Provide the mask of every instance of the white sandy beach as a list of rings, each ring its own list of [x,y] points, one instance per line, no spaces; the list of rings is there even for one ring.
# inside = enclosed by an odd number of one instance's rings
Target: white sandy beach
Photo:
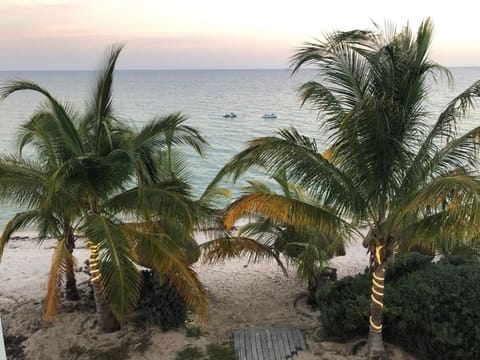
[[[0,312],[4,326],[4,334],[26,336],[25,351],[28,360],[71,359],[83,359],[80,349],[96,347],[106,348],[128,343],[131,348],[141,348],[150,335],[150,344],[143,353],[132,350],[130,360],[174,360],[177,352],[188,344],[203,346],[209,343],[229,340],[234,329],[253,326],[293,325],[304,331],[309,349],[299,353],[297,358],[302,360],[319,359],[363,359],[361,355],[350,355],[351,345],[322,341],[321,324],[316,313],[306,314],[293,307],[294,299],[305,290],[305,286],[296,279],[291,268],[289,278],[285,277],[279,267],[273,263],[250,264],[245,257],[216,265],[196,264],[196,269],[207,290],[209,302],[209,317],[203,322],[194,323],[207,333],[199,339],[185,337],[185,330],[165,332],[151,328],[140,331],[128,322],[120,331],[112,334],[102,334],[95,326],[95,310],[84,301],[74,302],[61,302],[59,312],[54,321],[48,324],[42,324],[43,298],[45,294],[50,262],[55,240],[48,240],[39,246],[32,238],[34,234],[21,234],[29,239],[11,240],[4,253],[0,268]],[[347,255],[333,259],[331,265],[337,268],[339,277],[355,274],[364,270],[369,261],[364,248],[355,241],[347,250]],[[414,359],[390,345],[389,350],[394,360]],[[79,267],[87,257],[87,250],[80,246],[74,251]],[[76,277],[81,289],[86,287],[87,275],[77,271]]]

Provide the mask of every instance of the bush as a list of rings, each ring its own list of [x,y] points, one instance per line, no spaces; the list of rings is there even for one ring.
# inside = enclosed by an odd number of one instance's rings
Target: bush
[[[404,258],[398,258],[396,263],[387,270],[386,280],[384,319],[384,334],[387,341],[397,342],[407,349],[420,354],[420,359],[480,359],[480,353],[480,289],[480,264],[452,258],[435,264],[427,262],[425,256],[412,255]],[[364,274],[351,278],[345,278],[329,288],[320,290],[317,294],[317,300],[322,310],[322,320],[327,334],[343,340],[368,333],[368,319],[370,308],[370,276]]]
[[[165,331],[176,328],[183,325],[187,317],[187,307],[184,300],[166,277],[160,277],[155,271],[142,271],[142,286],[140,300],[137,309],[142,311],[146,321],[161,327]]]
[[[321,311],[322,322],[327,334],[344,341],[356,335],[368,332],[368,319],[370,307],[369,295],[370,283],[370,279],[369,274],[362,274],[355,277],[347,277],[337,282],[331,286],[319,288],[317,292],[317,305]]]
[[[443,263],[430,267],[426,270],[416,272],[398,281],[393,287],[388,290],[385,301],[387,305],[386,322],[387,338],[396,338],[406,348],[412,351],[421,353],[425,359],[480,359],[480,304],[478,300],[480,296],[480,264],[455,265]]]
[[[178,352],[175,358],[175,360],[198,360],[202,358],[203,358],[204,353],[203,352],[200,348],[195,346],[187,345],[187,346]]]
[[[411,254],[402,256],[398,256],[390,260],[389,261],[386,267],[387,268],[386,275],[386,283],[390,284],[405,276],[410,273],[423,269],[432,264],[433,256],[420,254],[421,253],[413,253]]]

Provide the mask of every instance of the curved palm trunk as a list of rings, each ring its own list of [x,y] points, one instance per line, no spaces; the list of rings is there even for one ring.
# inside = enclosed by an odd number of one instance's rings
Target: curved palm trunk
[[[370,322],[368,342],[368,360],[384,360],[388,359],[383,342],[382,334],[383,320],[382,316],[384,292],[385,270],[384,262],[382,254],[383,245],[375,245],[374,264],[374,271],[372,275],[371,300],[371,313],[369,321]]]
[[[80,298],[77,287],[74,269],[73,251],[75,247],[73,229],[69,227],[67,238],[67,243],[66,241],[68,252],[69,250],[69,255],[66,260],[66,279],[65,292],[67,300],[79,300]]]
[[[91,279],[91,283],[93,291],[96,308],[96,314],[97,322],[104,332],[113,332],[120,329],[120,324],[113,313],[106,297],[103,291],[100,278],[101,278],[100,269],[99,271],[98,245],[89,244],[90,261],[89,259]]]

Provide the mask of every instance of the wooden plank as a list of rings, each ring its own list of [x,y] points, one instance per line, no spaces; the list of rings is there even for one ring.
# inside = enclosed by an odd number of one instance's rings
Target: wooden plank
[[[289,330],[289,334],[290,340],[292,344],[293,349],[296,351],[300,350],[300,346],[298,337],[297,336],[297,329],[295,328],[290,328]]]
[[[301,350],[306,350],[307,348],[305,340],[303,333],[300,329],[296,329],[297,336]]]
[[[272,345],[274,349],[275,353],[275,360],[281,360],[282,354],[281,355],[281,350],[279,346],[276,334],[276,330],[273,328],[272,330],[271,328],[270,334],[272,341]]]
[[[266,340],[267,344],[268,354],[268,360],[276,360],[275,352],[272,341],[271,334],[271,330],[268,328],[266,328],[265,331]]]
[[[0,359],[5,360],[7,359],[6,355],[5,344],[4,340],[3,329],[1,320],[1,316],[0,318]]]
[[[257,329],[255,333],[256,339],[257,351],[259,356],[259,360],[264,360],[264,352],[262,338],[262,334],[263,330],[261,329]]]
[[[245,333],[243,330],[236,330],[234,333],[234,341],[235,347],[237,351],[236,351],[238,358],[238,360],[246,360],[246,354]]]
[[[245,360],[251,360],[253,359],[252,350],[252,345],[250,339],[250,333],[246,328],[244,331],[244,337],[246,349],[246,355]]]
[[[262,329],[261,333],[260,334],[262,346],[263,360],[270,360],[270,351],[268,347],[266,329]]]
[[[249,329],[250,342],[251,344],[252,356],[251,360],[259,360],[256,344],[255,333],[254,329]]]
[[[241,345],[240,348],[239,360],[247,360],[246,344],[245,337],[245,331],[243,330],[239,332],[240,344]]]
[[[291,327],[287,328],[287,331],[289,342],[291,348],[293,353],[297,354],[297,352],[299,349],[298,345],[297,344],[296,333],[296,329]]]
[[[275,329],[275,334],[277,345],[280,351],[280,359],[285,359],[287,355],[287,350],[285,346],[280,332],[279,329]]]
[[[284,328],[280,328],[279,331],[286,350],[286,355],[287,357],[291,357],[293,353],[289,343],[288,341],[288,337],[286,333],[286,329]]]

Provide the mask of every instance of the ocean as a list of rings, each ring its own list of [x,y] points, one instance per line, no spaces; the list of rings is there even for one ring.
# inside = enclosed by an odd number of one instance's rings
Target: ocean
[[[199,195],[222,166],[235,154],[244,148],[246,141],[259,136],[272,135],[279,129],[294,126],[302,133],[316,138],[321,149],[326,137],[319,131],[316,113],[306,106],[302,108],[296,90],[303,83],[314,78],[315,70],[303,70],[292,77],[289,70],[165,70],[153,71],[121,70],[116,72],[114,83],[114,108],[117,115],[140,126],[155,116],[180,111],[189,117],[187,124],[200,130],[210,145],[204,158],[188,156],[192,176],[191,180],[195,194]],[[80,111],[91,94],[97,73],[88,71],[0,71],[0,86],[10,79],[28,79],[36,82],[45,88],[58,99],[71,104]],[[39,105],[43,100],[41,96],[32,92],[19,92],[0,102],[0,153],[12,153],[16,151],[16,136],[19,127]],[[433,120],[452,98],[480,78],[480,67],[466,68],[450,68],[454,78],[454,84],[450,87],[445,79],[439,78],[436,82],[432,81],[428,107]],[[0,230],[18,209],[4,203],[0,208]],[[461,125],[460,130],[470,128],[480,123],[480,111],[473,111]],[[273,112],[278,116],[274,119],[263,119],[263,114]],[[223,118],[224,113],[236,113],[237,118]]]

